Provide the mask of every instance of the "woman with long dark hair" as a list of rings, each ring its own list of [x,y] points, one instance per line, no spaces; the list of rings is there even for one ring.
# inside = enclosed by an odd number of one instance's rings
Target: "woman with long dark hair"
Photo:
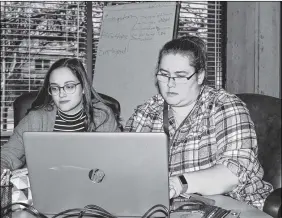
[[[37,96],[27,114],[14,129],[14,133],[6,144],[1,147],[1,171],[5,168],[12,170],[19,169],[25,165],[25,155],[22,136],[24,132],[49,132],[53,131],[82,132],[113,132],[120,131],[118,122],[112,110],[107,106],[105,101],[99,96],[88,79],[85,69],[81,61],[75,58],[64,58],[57,61],[51,66],[46,75],[43,84]]]

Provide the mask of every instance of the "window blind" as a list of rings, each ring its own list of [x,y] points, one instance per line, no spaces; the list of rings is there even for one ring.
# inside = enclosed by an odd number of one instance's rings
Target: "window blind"
[[[225,44],[224,21],[224,2],[208,1],[194,2],[181,2],[179,16],[177,38],[187,34],[195,35],[200,37],[206,42],[207,46],[206,50],[207,52],[207,69],[206,76],[208,85],[216,88],[220,88],[224,86],[224,60],[224,48]]]
[[[14,2],[4,2],[1,2],[1,130],[2,136],[11,134],[13,127],[13,101],[24,92],[37,91],[42,84],[46,72],[54,61],[64,57],[75,57],[80,58],[84,63],[86,47],[86,23],[85,25],[86,15],[85,2],[64,2],[60,1],[56,2],[33,2],[20,1]]]

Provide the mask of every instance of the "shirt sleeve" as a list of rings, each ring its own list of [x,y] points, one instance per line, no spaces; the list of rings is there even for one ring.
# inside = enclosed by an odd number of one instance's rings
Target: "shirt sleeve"
[[[13,133],[11,137],[9,138],[8,142],[1,147],[1,169],[8,168],[6,169],[15,170],[21,168],[24,166],[26,160],[25,157],[25,152],[23,142],[23,133],[27,131],[29,131],[29,123],[31,118],[31,114],[32,112],[31,111],[28,115],[23,118],[15,128]]]
[[[134,111],[134,112],[131,117],[127,120],[124,130],[126,132],[138,132],[138,128],[139,130],[141,126],[142,128],[142,120],[144,120],[142,113],[141,106],[140,104]]]
[[[236,188],[227,194],[234,198],[248,203],[262,209],[264,200],[272,190],[272,186],[268,183],[262,180],[264,172],[261,165],[258,160],[257,153],[258,152],[257,139],[253,121],[252,121],[248,110],[245,105],[246,104],[236,97],[228,96],[218,107],[214,116],[216,131],[215,133],[216,137],[218,151],[217,152],[217,164],[223,164],[233,173],[238,177],[239,183]]]
[[[159,130],[162,125],[157,122],[159,118],[158,114],[155,112],[157,111],[155,107],[159,107],[155,105],[155,98],[154,100],[153,98],[148,101],[142,105],[137,106],[132,116],[130,117],[126,123],[125,128],[125,132],[150,132],[159,131]]]

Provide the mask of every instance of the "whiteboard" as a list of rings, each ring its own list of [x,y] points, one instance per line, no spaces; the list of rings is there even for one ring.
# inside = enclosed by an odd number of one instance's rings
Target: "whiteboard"
[[[98,47],[93,80],[93,85],[98,92],[108,95],[118,100],[121,106],[121,116],[123,126],[133,113],[135,108],[157,93],[157,89],[155,86],[155,73],[159,51],[164,44],[173,38],[174,25],[176,8],[176,2],[147,2],[104,7],[104,10]]]

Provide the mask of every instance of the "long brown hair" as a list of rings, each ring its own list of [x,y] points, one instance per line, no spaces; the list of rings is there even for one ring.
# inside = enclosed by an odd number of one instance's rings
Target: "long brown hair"
[[[84,91],[83,102],[84,110],[87,116],[85,123],[86,128],[88,132],[94,131],[100,126],[105,123],[109,119],[109,115],[106,110],[99,108],[95,109],[104,111],[106,115],[106,119],[98,126],[94,123],[93,103],[101,102],[105,104],[105,100],[100,97],[93,87],[87,76],[86,71],[82,63],[79,59],[75,58],[62,58],[52,64],[52,65],[46,74],[43,85],[39,91],[36,98],[32,104],[31,108],[28,112],[31,110],[36,110],[41,108],[45,108],[47,110],[53,110],[54,103],[51,95],[49,95],[48,91],[50,75],[56,68],[66,67],[70,69],[78,79],[81,84]]]

